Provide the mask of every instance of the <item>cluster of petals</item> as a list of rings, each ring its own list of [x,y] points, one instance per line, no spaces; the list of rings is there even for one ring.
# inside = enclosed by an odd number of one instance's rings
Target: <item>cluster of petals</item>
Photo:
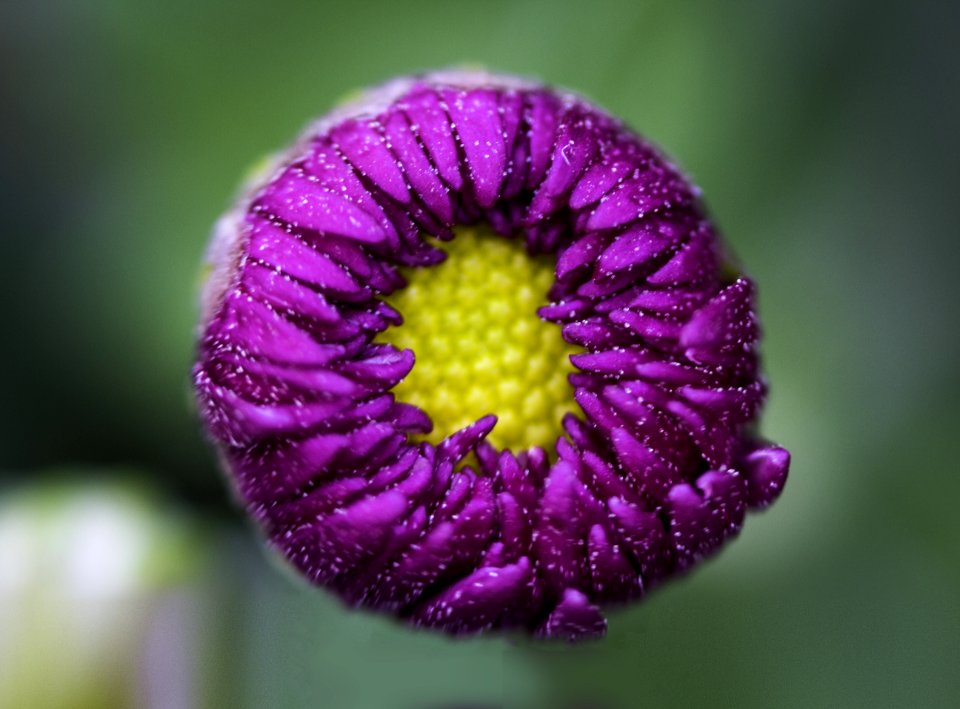
[[[400,79],[313,124],[219,223],[214,237],[194,381],[203,418],[244,503],[277,549],[311,581],[336,591],[347,603],[384,610],[410,622],[459,634],[516,628],[547,637],[573,639],[601,635],[607,627],[601,608],[636,600],[662,581],[690,569],[739,532],[747,509],[766,506],[777,497],[786,479],[790,454],[754,434],[766,387],[759,373],[753,283],[727,268],[720,242],[689,181],[647,142],[584,99],[506,77],[448,74]],[[413,437],[432,428],[430,415],[390,393],[414,366],[415,354],[377,341],[377,335],[403,320],[383,299],[406,284],[399,269],[435,265],[445,257],[434,241],[453,238],[453,226],[484,222],[505,237],[522,239],[529,253],[556,255],[555,282],[540,316],[560,328],[565,341],[581,347],[570,382],[578,409],[567,413],[555,449],[498,450],[484,439],[496,423],[495,411],[433,446]]]

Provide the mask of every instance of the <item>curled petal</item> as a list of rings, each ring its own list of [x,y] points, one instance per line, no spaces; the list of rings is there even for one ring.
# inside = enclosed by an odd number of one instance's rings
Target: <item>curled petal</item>
[[[591,603],[586,595],[575,589],[569,588],[564,590],[561,602],[557,605],[537,631],[538,635],[547,638],[574,641],[599,637],[606,633],[606,621],[597,606]]]

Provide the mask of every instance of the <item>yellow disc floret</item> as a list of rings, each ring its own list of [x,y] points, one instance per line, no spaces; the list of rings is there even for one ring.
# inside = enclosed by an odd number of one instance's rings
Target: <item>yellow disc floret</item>
[[[404,324],[384,332],[383,339],[402,349],[411,349],[415,354],[414,370],[393,390],[398,399],[418,406],[432,418],[435,430],[424,438],[434,443],[487,414],[496,414],[498,422],[488,439],[494,446],[518,451],[535,445],[551,447],[562,433],[561,420],[565,413],[576,409],[567,375],[574,369],[568,358],[578,350],[563,340],[559,326],[541,320],[535,311],[547,302],[546,294],[553,281],[553,258],[528,256],[520,239],[502,237],[479,227],[460,227],[453,241],[443,245],[449,258],[437,267],[406,270],[408,286],[387,299],[404,317]]]

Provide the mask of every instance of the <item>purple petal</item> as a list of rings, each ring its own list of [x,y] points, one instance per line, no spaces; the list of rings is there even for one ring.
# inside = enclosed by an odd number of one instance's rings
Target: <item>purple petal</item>
[[[526,115],[528,126],[527,134],[529,141],[530,168],[527,179],[527,188],[533,190],[541,183],[550,163],[556,141],[556,135],[561,107],[560,101],[550,93],[545,91],[532,91],[527,94],[528,108]]]
[[[250,256],[287,274],[310,284],[316,288],[342,294],[356,295],[363,292],[362,286],[342,267],[330,257],[311,248],[308,244],[283,230],[267,222],[257,220],[252,226],[250,238],[247,249]]]
[[[457,146],[447,113],[444,109],[438,96],[432,90],[421,90],[404,98],[400,106],[410,119],[411,129],[423,144],[443,180],[452,188],[459,191],[463,187],[463,182]]]
[[[461,459],[486,437],[496,424],[497,418],[492,415],[487,415],[468,426],[456,432],[444,440],[437,449],[445,457],[456,461]]]
[[[380,224],[364,210],[339,193],[327,189],[312,181],[300,169],[290,168],[270,186],[262,198],[265,209],[288,224],[302,227],[322,233],[337,234],[366,243],[378,244],[387,240],[388,234]]]
[[[665,221],[651,220],[634,224],[616,238],[599,257],[599,266],[602,272],[613,273],[628,269],[659,256],[671,248],[677,246],[684,234],[678,226]]]
[[[417,197],[445,224],[452,223],[454,208],[449,194],[411,130],[409,121],[406,115],[399,111],[393,111],[385,118],[384,129],[391,148],[398,158],[406,176]]]
[[[749,492],[748,499],[751,507],[760,508],[765,507],[774,502],[781,492],[786,481],[791,459],[790,454],[786,449],[775,446],[767,446],[755,449],[745,458],[743,465]]]
[[[705,353],[736,350],[755,341],[758,335],[758,328],[752,305],[752,286],[750,282],[740,278],[737,282],[727,287],[696,312],[683,329],[680,340],[681,345],[687,349],[688,356],[695,361]]]
[[[602,637],[606,632],[606,621],[597,606],[589,602],[588,598],[581,592],[574,589],[566,589],[560,602],[540,627],[536,633],[542,637],[572,641]]]
[[[416,624],[442,628],[458,634],[479,632],[493,627],[509,609],[528,608],[533,586],[533,578],[529,562],[525,557],[517,563],[498,568],[482,567],[460,581],[444,589],[442,593],[414,611],[410,619]]]
[[[397,159],[388,149],[382,136],[369,121],[349,120],[333,128],[330,134],[333,140],[346,159],[378,188],[398,202],[405,204],[410,201],[410,195]]]
[[[588,555],[592,589],[598,599],[608,602],[622,602],[642,593],[643,587],[641,578],[621,552],[617,544],[612,543],[606,531],[600,524],[591,527],[588,537]]]
[[[497,95],[493,90],[479,89],[468,92],[447,91],[442,94],[465,155],[470,177],[480,206],[485,208],[491,206],[499,196],[500,186],[504,179],[504,170],[506,163],[506,151]]]

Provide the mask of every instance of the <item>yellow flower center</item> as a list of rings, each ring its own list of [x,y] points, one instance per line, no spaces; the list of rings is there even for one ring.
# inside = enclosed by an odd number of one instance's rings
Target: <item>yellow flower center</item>
[[[404,270],[409,285],[386,300],[404,316],[404,324],[384,332],[383,339],[399,348],[413,350],[417,360],[409,376],[394,388],[397,398],[422,408],[433,420],[434,430],[423,438],[435,443],[486,414],[496,414],[498,422],[488,439],[496,448],[518,451],[537,445],[550,448],[562,433],[561,420],[564,413],[576,409],[572,388],[565,377],[574,369],[568,357],[579,350],[563,341],[559,326],[541,320],[535,310],[548,302],[546,296],[554,277],[554,258],[528,256],[521,239],[501,237],[484,228],[460,227],[453,241],[442,245],[449,257],[437,267]]]

